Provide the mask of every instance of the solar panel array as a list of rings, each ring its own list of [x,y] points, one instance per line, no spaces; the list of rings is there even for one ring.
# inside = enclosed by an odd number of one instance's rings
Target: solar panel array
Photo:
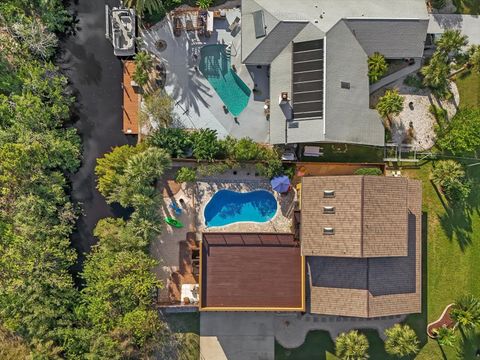
[[[324,62],[323,39],[296,43],[293,44],[293,57],[292,88],[293,118],[296,120],[309,119],[318,119],[323,117],[323,66]]]

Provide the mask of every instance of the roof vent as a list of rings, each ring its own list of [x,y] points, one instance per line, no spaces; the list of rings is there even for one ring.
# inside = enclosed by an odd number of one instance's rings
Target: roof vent
[[[335,233],[334,228],[330,227],[325,227],[323,230],[323,234],[326,235],[334,235]]]
[[[327,198],[334,198],[335,196],[335,191],[333,190],[324,190],[324,196],[322,197]]]
[[[341,88],[344,89],[350,89],[350,84],[351,83],[342,81],[341,84]]]
[[[331,206],[324,206],[323,209],[323,213],[326,214],[335,214],[335,207]]]

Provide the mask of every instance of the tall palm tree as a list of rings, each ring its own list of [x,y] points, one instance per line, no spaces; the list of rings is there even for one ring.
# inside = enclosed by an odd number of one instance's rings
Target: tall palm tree
[[[338,358],[342,360],[365,360],[369,358],[367,353],[369,346],[368,340],[365,335],[361,334],[356,330],[352,330],[347,333],[342,333],[336,338],[335,345],[336,350],[335,351]]]
[[[448,78],[450,71],[449,65],[447,63],[444,54],[440,52],[436,52],[432,57],[428,65],[422,67],[421,72],[424,77],[423,81],[424,85],[434,89],[446,89],[448,86]]]
[[[454,347],[455,343],[456,343],[457,337],[453,328],[449,328],[445,326],[443,326],[439,328],[434,330],[438,344],[442,346]]]
[[[468,45],[468,38],[465,34],[463,36],[459,30],[453,30],[447,29],[442,35],[436,42],[437,49],[442,52],[446,55],[453,54],[458,54],[464,46]]]
[[[465,177],[465,172],[462,165],[456,161],[452,160],[442,160],[435,163],[435,167],[432,171],[432,181],[436,184],[441,186],[445,183],[451,181],[460,180]]]
[[[457,299],[451,312],[451,316],[462,328],[466,329],[470,329],[474,328],[478,325],[480,325],[480,300],[472,295],[465,295]]]
[[[124,5],[127,7],[131,8],[135,8],[136,13],[141,17],[143,14],[145,10],[150,14],[154,13],[156,11],[160,10],[162,7],[162,1],[160,0],[123,0]]]
[[[386,352],[392,355],[399,357],[404,357],[414,355],[418,353],[419,349],[419,342],[416,334],[414,330],[407,325],[395,324],[394,326],[384,331],[387,338],[385,342],[385,348]]]
[[[370,82],[372,83],[376,82],[386,73],[388,69],[388,65],[383,55],[377,52],[376,52],[368,58],[368,67],[369,73],[368,71]]]
[[[138,85],[143,86],[148,82],[148,74],[152,69],[154,64],[151,56],[145,51],[141,51],[136,54],[134,58],[135,64],[135,71],[132,77],[133,79]]]
[[[386,117],[391,122],[390,115],[398,115],[403,109],[403,96],[399,95],[398,90],[394,89],[392,90],[387,90],[384,96],[380,98],[377,104],[376,108],[379,113],[382,117]]]

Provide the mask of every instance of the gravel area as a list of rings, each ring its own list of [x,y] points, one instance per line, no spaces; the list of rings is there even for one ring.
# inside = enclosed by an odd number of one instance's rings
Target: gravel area
[[[433,104],[446,110],[450,120],[456,113],[459,102],[459,95],[457,87],[454,82],[450,82],[450,89],[453,95],[452,99],[440,101],[433,95],[429,89],[416,89],[403,84],[403,79],[401,79],[392,86],[398,89],[400,94],[404,97],[404,110],[397,116],[392,117],[392,141],[399,144],[410,144],[418,151],[430,149],[434,145],[435,139],[435,133],[434,128],[436,124],[436,118],[429,112],[429,107]]]

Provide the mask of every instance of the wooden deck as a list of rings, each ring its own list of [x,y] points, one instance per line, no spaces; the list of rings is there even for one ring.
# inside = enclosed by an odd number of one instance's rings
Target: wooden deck
[[[126,134],[136,135],[139,131],[138,117],[139,107],[139,96],[134,90],[131,84],[133,75],[135,71],[135,65],[134,61],[129,60],[124,62],[123,67],[123,132]]]
[[[305,307],[305,289],[304,282],[305,264],[298,245],[294,240],[292,234],[221,233],[205,233],[202,243],[201,264],[201,302],[200,311],[227,311],[303,311]]]

